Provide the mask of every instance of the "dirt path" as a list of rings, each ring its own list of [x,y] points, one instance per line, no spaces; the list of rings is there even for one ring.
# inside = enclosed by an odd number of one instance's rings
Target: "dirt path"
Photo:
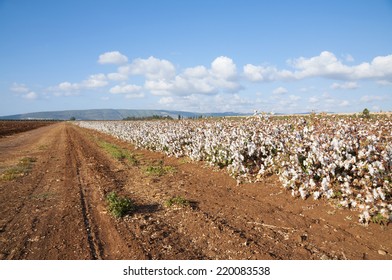
[[[280,187],[276,177],[268,177],[262,183],[237,186],[235,181],[223,172],[206,167],[201,163],[192,163],[184,159],[167,158],[160,154],[142,150],[134,150],[132,146],[106,135],[80,128],[68,123],[59,123],[0,139],[0,171],[16,164],[21,158],[28,157],[35,159],[32,170],[24,176],[8,181],[0,181],[0,259],[392,259],[392,225],[385,226],[373,224],[367,227],[357,224],[357,212],[333,208],[324,201],[302,200],[294,199]],[[136,205],[134,212],[122,219],[115,219],[107,211],[106,195],[112,191],[132,199]],[[136,166],[125,160],[117,160],[98,145],[103,142],[115,144],[135,154],[139,162]],[[189,206],[167,206],[167,201],[175,196],[187,199]],[[165,174],[148,174],[147,169],[152,166],[171,166]]]

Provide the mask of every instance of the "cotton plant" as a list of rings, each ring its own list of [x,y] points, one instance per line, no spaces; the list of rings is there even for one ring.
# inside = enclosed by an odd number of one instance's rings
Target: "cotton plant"
[[[346,118],[314,116],[309,118],[297,117],[286,119],[273,118],[266,114],[256,114],[255,116],[239,120],[228,119],[196,121],[185,120],[179,121],[161,121],[77,122],[80,126],[100,131],[132,143],[138,148],[144,148],[165,153],[169,156],[181,157],[186,156],[194,160],[208,162],[212,165],[227,169],[228,173],[240,182],[256,182],[268,174],[277,174],[282,185],[295,197],[319,199],[323,197],[327,199],[335,199],[341,207],[360,210],[360,222],[367,223],[374,217],[380,215],[388,220],[392,219],[391,187],[392,153],[392,120],[386,117],[375,120],[355,117]]]

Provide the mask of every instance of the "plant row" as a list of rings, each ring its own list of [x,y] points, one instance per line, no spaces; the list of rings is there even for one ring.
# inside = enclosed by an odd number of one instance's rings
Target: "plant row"
[[[283,187],[291,191],[292,195],[296,197],[318,199],[323,197],[334,200],[338,206],[360,210],[359,218],[360,222],[379,221],[387,222],[392,219],[392,121],[388,116],[368,119],[351,117],[321,116],[281,118],[270,118],[259,116],[240,120],[168,121],[143,121],[127,122],[123,121],[113,122],[106,121],[78,122],[78,125],[110,134],[120,139],[131,142],[137,147],[163,152],[170,156],[182,157],[187,156],[194,160],[205,161],[226,169],[239,183],[245,181],[252,182],[259,181],[264,175],[276,173]]]

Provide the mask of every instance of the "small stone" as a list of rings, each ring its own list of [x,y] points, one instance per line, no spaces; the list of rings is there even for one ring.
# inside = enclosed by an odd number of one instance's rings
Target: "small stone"
[[[329,260],[329,257],[327,255],[323,254],[320,258],[322,260]]]
[[[296,237],[296,241],[300,243],[301,243],[307,240],[307,234],[300,234],[302,235],[297,235]]]
[[[378,254],[383,255],[383,256],[387,255],[387,252],[383,250],[378,250]]]

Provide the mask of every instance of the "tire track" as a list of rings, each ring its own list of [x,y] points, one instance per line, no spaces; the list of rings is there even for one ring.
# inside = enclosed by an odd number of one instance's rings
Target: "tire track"
[[[147,201],[132,194],[132,198],[136,201],[136,209],[133,215],[120,220],[114,220],[110,217],[109,222],[114,226],[113,230],[117,231],[125,239],[128,246],[132,246],[133,250],[138,251],[140,255],[147,259],[173,259],[177,258],[184,259],[206,259],[207,257],[202,254],[202,250],[196,247],[188,237],[178,233],[176,227],[165,222],[163,214],[165,209],[156,202],[152,202],[150,197]],[[94,193],[101,197],[114,190],[122,192],[125,190],[129,175],[135,175],[124,162],[116,162],[117,166],[113,166],[107,154],[90,141],[86,141],[86,137],[80,132],[80,128],[75,128],[72,133],[72,136],[81,148],[78,152],[83,154],[83,173],[82,179],[90,183],[90,185],[97,185],[97,181],[91,183],[91,178],[97,178],[97,172],[99,175],[99,186],[90,192],[89,199],[92,199],[94,205],[99,204],[98,199],[94,197]],[[119,166],[125,172],[112,172],[113,169],[118,170]]]
[[[117,176],[117,174],[111,171],[113,167],[110,162],[97,147],[82,134],[80,130],[72,126],[68,128],[68,137],[70,141],[71,150],[73,151],[77,168],[78,183],[80,190],[81,203],[84,217],[86,230],[89,235],[89,245],[92,257],[99,259],[148,259],[148,252],[142,247],[140,243],[122,221],[113,219],[105,211],[106,207],[103,203],[105,197],[108,192],[122,188],[123,180]]]
[[[88,245],[91,259],[94,260],[102,259],[103,248],[98,233],[94,230],[90,212],[90,206],[86,198],[83,181],[81,177],[80,171],[81,167],[80,159],[79,146],[75,145],[75,140],[70,134],[68,127],[66,132],[69,145],[69,147],[67,150],[71,151],[69,155],[70,165],[67,166],[72,166],[75,168],[71,178],[75,178],[79,194],[80,200],[80,204],[83,220],[84,225],[85,233],[87,237]]]

